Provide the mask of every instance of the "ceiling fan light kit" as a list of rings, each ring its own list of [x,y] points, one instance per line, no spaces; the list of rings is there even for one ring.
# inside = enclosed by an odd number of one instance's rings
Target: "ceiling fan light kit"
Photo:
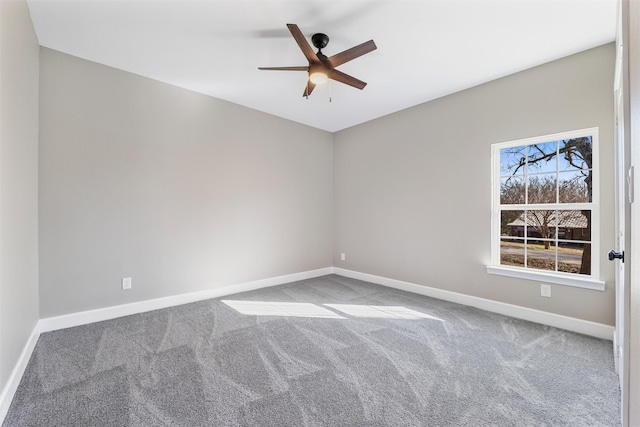
[[[324,73],[320,71],[321,72],[316,72],[310,73],[309,80],[313,83],[317,85],[326,83],[328,79],[328,76]]]
[[[316,85],[325,83],[329,79],[337,81],[362,90],[366,85],[366,83],[342,72],[338,71],[335,67],[357,58],[376,49],[375,43],[371,40],[337,54],[330,57],[325,56],[321,50],[326,47],[329,41],[329,37],[325,34],[321,33],[317,33],[312,36],[312,43],[319,50],[315,54],[297,25],[293,24],[286,24],[292,35],[309,63],[309,66],[269,67],[259,67],[260,70],[301,71],[306,71],[309,77],[304,91],[303,96],[308,97],[314,89]]]

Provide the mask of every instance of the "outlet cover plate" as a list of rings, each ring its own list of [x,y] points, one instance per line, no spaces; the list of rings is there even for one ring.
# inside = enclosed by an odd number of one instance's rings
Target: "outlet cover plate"
[[[546,297],[551,297],[551,285],[549,284],[541,284],[540,287],[541,292],[541,296]]]

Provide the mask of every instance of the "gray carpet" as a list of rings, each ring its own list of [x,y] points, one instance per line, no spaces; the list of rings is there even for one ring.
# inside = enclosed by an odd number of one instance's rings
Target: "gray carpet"
[[[3,426],[512,426],[619,426],[619,392],[610,342],[346,278],[333,275],[43,334],[41,335]]]

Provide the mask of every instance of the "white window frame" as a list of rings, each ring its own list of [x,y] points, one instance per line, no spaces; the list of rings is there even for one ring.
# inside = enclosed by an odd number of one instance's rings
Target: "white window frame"
[[[491,240],[491,264],[486,267],[488,273],[518,278],[603,291],[606,283],[600,280],[600,199],[599,176],[600,169],[599,162],[599,128],[590,128],[492,144],[491,148],[492,170],[491,185],[492,189]],[[566,206],[571,209],[586,209],[591,210],[591,275],[584,275],[572,273],[554,272],[523,267],[500,265],[500,206],[500,150],[505,148],[530,145],[553,141],[565,140],[585,136],[592,136],[592,203],[550,204],[534,204],[512,205],[514,209],[544,209],[552,205],[557,207]]]

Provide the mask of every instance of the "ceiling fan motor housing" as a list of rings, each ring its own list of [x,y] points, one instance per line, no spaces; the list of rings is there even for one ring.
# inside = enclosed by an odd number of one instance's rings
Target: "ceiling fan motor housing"
[[[319,49],[325,48],[327,45],[329,41],[329,37],[325,34],[321,33],[317,33],[312,36],[312,42],[315,47]]]

